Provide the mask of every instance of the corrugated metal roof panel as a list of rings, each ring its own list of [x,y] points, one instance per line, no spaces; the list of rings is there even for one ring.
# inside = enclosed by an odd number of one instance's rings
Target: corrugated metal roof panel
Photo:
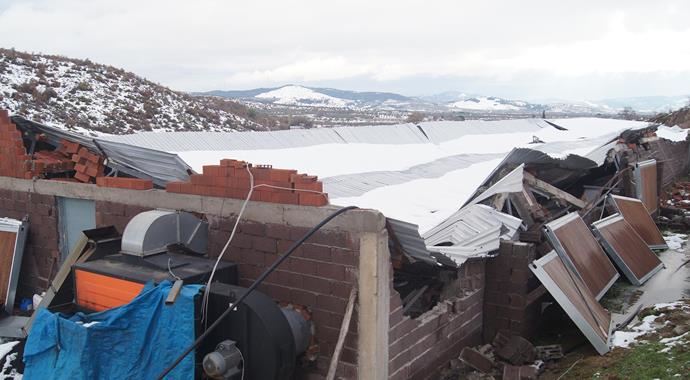
[[[134,145],[109,141],[98,138],[91,138],[58,128],[37,123],[14,115],[12,119],[21,129],[37,131],[45,135],[49,143],[55,146],[59,145],[62,139],[76,142],[95,152],[101,152],[108,160],[108,166],[135,177],[150,179],[157,185],[162,187],[169,181],[188,181],[191,168],[175,154]]]
[[[386,218],[387,224],[397,240],[400,244],[403,251],[410,257],[415,260],[425,262],[432,265],[440,265],[437,261],[426,248],[424,241],[419,234],[418,226],[414,224],[391,218]]]
[[[497,211],[487,205],[473,204],[458,211],[435,228],[424,234],[425,241],[428,250],[446,255],[459,265],[469,258],[486,255],[498,249],[501,239],[514,239],[518,230],[522,225],[522,220]]]
[[[112,166],[127,173],[138,177],[151,179],[157,185],[163,187],[167,183],[173,181],[188,181],[191,168],[175,154],[143,148],[136,146],[108,141],[95,140],[100,149],[108,159],[108,165]]]
[[[351,174],[323,178],[325,191],[328,192],[331,198],[352,197],[359,196],[367,192],[380,187],[395,185],[423,178],[438,178],[452,171],[468,167],[473,164],[499,158],[503,156],[498,154],[462,154],[443,158],[430,162],[414,166],[404,171],[382,171]]]
[[[489,198],[497,194],[521,192],[524,188],[523,179],[524,181],[524,164],[520,164],[519,166],[500,179],[494,184],[469,202],[467,205],[476,204]]]

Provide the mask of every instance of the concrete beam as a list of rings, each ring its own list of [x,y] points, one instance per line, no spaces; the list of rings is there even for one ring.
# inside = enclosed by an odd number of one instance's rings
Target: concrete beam
[[[364,233],[360,239],[359,274],[358,342],[358,379],[388,379],[388,365],[390,297],[391,280],[390,275],[390,253],[388,249],[388,235],[385,229],[377,233]]]
[[[134,190],[100,187],[96,185],[49,180],[29,180],[6,177],[0,177],[0,189],[72,198],[121,203],[143,207],[183,210],[226,217],[237,215],[241,208],[243,200],[228,198],[221,198],[188,194],[169,193],[163,190]],[[244,220],[266,223],[274,223],[300,227],[312,227],[340,207],[335,206],[315,207],[258,202],[251,201],[248,205],[243,216]],[[330,222],[324,229],[342,229],[354,233],[377,232],[385,228],[385,217],[378,210],[362,209],[348,212]]]

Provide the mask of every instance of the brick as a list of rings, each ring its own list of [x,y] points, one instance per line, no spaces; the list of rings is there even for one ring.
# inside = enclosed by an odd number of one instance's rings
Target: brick
[[[291,204],[295,204],[295,205],[299,204],[299,198],[298,194],[283,192],[276,192],[271,194],[270,198],[272,203]]]
[[[303,274],[316,276],[317,272],[316,267],[316,261],[306,260],[295,257],[290,257],[288,260],[288,267],[290,271]]]
[[[221,166],[237,168],[244,168],[247,164],[246,162],[232,159],[223,159],[219,161]]]
[[[283,239],[287,240],[290,239],[290,227],[286,225],[280,224],[265,224],[265,233],[267,237],[279,239]]]
[[[225,172],[220,170],[226,168],[219,165],[204,165],[202,169],[203,175],[207,176],[218,177],[223,177],[225,176]]]
[[[269,173],[269,179],[272,181],[276,181],[290,183],[291,181],[291,176],[297,174],[297,170],[279,169],[272,169]]]
[[[246,234],[256,236],[266,236],[266,225],[261,223],[251,222],[247,222],[240,225],[240,231]]]
[[[301,256],[305,258],[327,262],[331,262],[331,247],[325,245],[315,244],[303,244],[302,247]]]
[[[328,278],[337,281],[345,281],[345,268],[341,265],[336,264],[328,263],[317,262],[316,267],[316,273],[318,276]]]
[[[214,184],[214,177],[206,175],[196,174],[190,175],[191,183],[196,185],[213,186]]]
[[[297,190],[303,190],[314,191],[318,192],[323,193],[323,186],[322,182],[318,181],[316,182],[301,182],[293,183],[293,188]]]
[[[465,347],[461,352],[460,357],[463,362],[481,372],[486,373],[490,373],[493,367],[493,361],[487,357],[476,350],[469,347]]]
[[[313,292],[306,291],[298,289],[290,289],[290,301],[300,305],[308,306],[313,307],[317,305],[317,294]],[[342,310],[337,312],[342,313]],[[327,311],[331,310],[323,309]]]
[[[263,252],[272,253],[277,253],[277,245],[276,240],[271,238],[263,237],[255,236],[257,237],[252,238],[252,248],[259,251]]]
[[[331,280],[319,277],[309,276],[302,276],[303,288],[310,291],[328,294],[330,294],[331,290]]]
[[[169,192],[175,193],[179,193],[183,192],[180,190],[182,189],[181,184],[184,182],[170,182],[166,184],[166,191]]]
[[[78,172],[76,174],[75,172],[74,178],[81,182],[86,183],[92,183],[92,178],[84,173]]]
[[[314,206],[318,207],[328,205],[329,202],[327,194],[300,193],[299,194],[299,205],[306,206]]]
[[[320,309],[340,314],[344,312],[347,302],[346,300],[328,295],[317,294],[317,302],[316,306]]]

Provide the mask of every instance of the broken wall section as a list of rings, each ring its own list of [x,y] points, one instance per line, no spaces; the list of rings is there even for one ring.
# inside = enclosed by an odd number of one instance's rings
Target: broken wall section
[[[453,359],[458,357],[463,347],[480,344],[483,318],[483,307],[485,272],[485,258],[466,261],[458,271],[458,279],[446,291],[447,296],[431,309],[415,319],[403,315],[403,307],[399,294],[391,286],[391,297],[389,325],[389,379],[424,379],[437,378],[440,371]]]
[[[486,265],[486,290],[484,299],[483,332],[483,342],[491,342],[499,331],[507,331],[511,333],[528,339],[532,337],[538,328],[541,313],[539,300],[547,293],[536,277],[529,269],[529,264],[536,259],[537,254],[534,244],[520,242],[502,241],[498,256],[488,259]]]

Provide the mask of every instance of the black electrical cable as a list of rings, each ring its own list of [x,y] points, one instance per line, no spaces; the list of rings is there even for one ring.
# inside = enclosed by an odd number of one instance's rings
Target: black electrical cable
[[[247,290],[240,296],[238,300],[230,304],[228,308],[210,325],[206,331],[199,336],[192,345],[185,350],[180,356],[157,377],[158,380],[162,380],[167,375],[193,350],[198,347],[201,342],[213,331],[232,310],[237,308],[237,305],[241,304],[247,296],[251,293],[287,258],[301,245],[316,232],[333,219],[339,215],[351,210],[359,208],[355,206],[348,206],[333,213],[324,219],[310,230],[301,238],[297,241],[281,256],[255,280]]]

